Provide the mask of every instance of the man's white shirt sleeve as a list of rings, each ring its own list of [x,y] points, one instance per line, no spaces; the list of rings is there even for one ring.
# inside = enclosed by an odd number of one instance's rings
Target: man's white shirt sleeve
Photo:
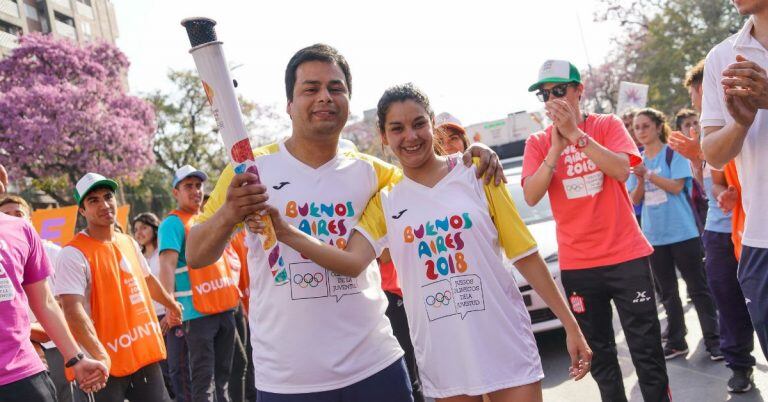
[[[726,42],[715,47],[708,56],[705,63],[704,76],[702,86],[703,95],[700,122],[702,127],[722,127],[726,125],[726,117],[724,114],[725,107],[723,101],[724,92],[720,83],[722,74],[723,64],[720,59],[724,57],[730,43]]]
[[[62,248],[58,256],[55,269],[56,274],[55,285],[55,296],[70,294],[85,296],[86,292],[90,285],[90,268],[87,260],[83,254],[74,247],[69,246]]]

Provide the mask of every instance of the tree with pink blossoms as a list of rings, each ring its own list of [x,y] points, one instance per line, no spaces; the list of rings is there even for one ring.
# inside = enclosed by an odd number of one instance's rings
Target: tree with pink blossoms
[[[6,166],[14,178],[28,177],[38,187],[62,204],[71,204],[73,184],[86,172],[97,172],[108,177],[137,180],[143,171],[154,162],[152,148],[155,129],[155,116],[150,103],[126,93],[124,82],[129,62],[120,50],[108,43],[94,43],[82,46],[70,41],[36,34],[31,34],[20,37],[20,46],[0,62],[0,163]]]

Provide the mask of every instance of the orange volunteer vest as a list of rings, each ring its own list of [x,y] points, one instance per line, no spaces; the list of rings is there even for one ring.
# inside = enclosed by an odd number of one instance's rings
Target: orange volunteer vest
[[[202,268],[188,269],[192,295],[192,301],[195,309],[204,314],[215,314],[235,308],[238,304],[240,295],[237,285],[232,277],[227,259],[223,256],[213,264]],[[193,215],[180,210],[173,210],[169,214],[180,218],[185,228],[185,236],[188,237],[191,226]]]
[[[148,365],[166,359],[166,352],[162,332],[156,316],[147,285],[140,267],[140,259],[132,239],[127,234],[115,233],[113,242],[102,242],[79,232],[68,245],[74,247],[84,255],[90,266],[91,278],[91,317],[99,340],[105,348],[111,360],[110,376],[122,377],[129,375]],[[68,368],[65,373],[71,382],[74,378],[74,371]]]
[[[732,211],[732,239],[734,246],[734,250],[737,260],[740,259],[742,247],[742,239],[744,230],[745,216],[745,212],[742,205],[741,198],[741,189],[736,166],[733,159],[724,166],[724,172],[727,183],[735,187],[738,194],[738,198],[735,206]]]

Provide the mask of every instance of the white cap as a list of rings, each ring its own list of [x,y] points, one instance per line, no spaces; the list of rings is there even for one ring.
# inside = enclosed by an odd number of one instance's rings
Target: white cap
[[[176,170],[173,177],[172,187],[176,187],[178,183],[190,176],[197,177],[203,181],[203,182],[207,180],[208,176],[203,172],[197,169],[190,165],[185,165]]]

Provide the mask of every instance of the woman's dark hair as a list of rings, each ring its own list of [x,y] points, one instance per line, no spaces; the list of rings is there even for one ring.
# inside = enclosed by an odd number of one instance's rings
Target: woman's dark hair
[[[154,213],[148,212],[143,212],[134,217],[131,223],[132,228],[138,221],[152,228],[154,235],[152,242],[157,248],[158,236],[158,232],[160,221],[158,217]],[[141,248],[143,253],[145,251],[145,247],[142,244]]]
[[[422,106],[428,114],[430,118],[430,122],[434,122],[434,112],[431,106],[428,98],[425,93],[416,87],[411,83],[407,83],[388,88],[381,97],[377,105],[377,110],[378,126],[382,134],[385,132],[386,116],[391,105],[396,102],[403,102],[407,100],[411,100]]]
[[[334,48],[325,44],[316,44],[304,48],[298,51],[293,55],[288,64],[285,71],[285,87],[287,99],[289,102],[293,101],[293,91],[295,87],[296,79],[296,73],[299,66],[305,62],[318,61],[330,63],[338,65],[344,74],[347,88],[350,98],[352,93],[352,87],[351,83],[352,79],[349,66],[345,58]]]
[[[666,116],[663,112],[652,108],[643,108],[645,109],[638,110],[635,116],[642,115],[646,116],[654,122],[657,127],[661,127],[661,132],[659,137],[662,143],[666,143],[672,131],[670,127],[667,123]]]

